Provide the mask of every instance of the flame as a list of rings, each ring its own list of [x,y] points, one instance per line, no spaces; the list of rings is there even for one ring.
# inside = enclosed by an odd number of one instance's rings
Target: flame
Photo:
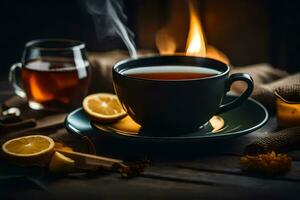
[[[189,1],[190,21],[189,33],[188,34],[186,49],[186,53],[187,55],[204,56],[202,57],[206,56],[206,44],[200,19],[199,14],[198,14],[194,4],[193,5],[193,1]]]
[[[186,55],[212,58],[223,62],[227,64],[229,63],[228,57],[222,52],[213,46],[206,44],[206,41],[202,27],[200,17],[195,5],[196,5],[196,0],[189,0],[189,12],[190,16],[189,29],[186,46],[186,51],[184,54]],[[174,37],[175,31],[172,32],[172,24],[168,24],[168,25],[159,30],[156,34],[156,45],[159,51],[160,55],[170,55],[177,54],[176,52],[177,48],[179,48]],[[179,52],[178,54],[182,54],[184,52]]]
[[[160,55],[171,55],[175,53],[176,51],[177,46],[174,37],[169,33],[167,28],[164,28],[160,30],[156,33],[156,45],[159,51]]]
[[[226,64],[229,64],[229,58],[222,52],[213,46],[209,45],[207,45],[207,53],[206,57],[215,59],[220,61]]]

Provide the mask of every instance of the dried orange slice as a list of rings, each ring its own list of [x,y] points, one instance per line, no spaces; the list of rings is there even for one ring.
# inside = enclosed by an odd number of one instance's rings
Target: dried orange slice
[[[7,154],[11,156],[24,157],[32,157],[41,155],[46,154],[53,151],[55,143],[54,142],[51,138],[46,136],[40,135],[29,135],[31,136],[26,136],[13,139],[10,140],[5,142],[2,146],[2,150]]]
[[[100,122],[108,123],[117,121],[125,117],[127,114],[123,109],[116,95],[107,93],[98,93],[87,96],[84,100],[82,104],[84,111],[88,114],[91,119]]]

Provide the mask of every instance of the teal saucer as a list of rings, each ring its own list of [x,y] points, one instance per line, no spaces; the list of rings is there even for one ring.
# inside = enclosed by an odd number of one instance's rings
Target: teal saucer
[[[217,117],[225,122],[222,127],[220,127],[216,130],[214,126],[210,123],[208,123],[193,132],[187,133],[177,136],[151,136],[155,134],[149,134],[142,132],[132,132],[116,128],[110,125],[91,122],[84,112],[81,108],[76,109],[68,115],[65,121],[65,125],[69,132],[83,136],[88,136],[93,135],[93,137],[102,134],[106,135],[110,137],[122,140],[142,142],[179,143],[200,142],[221,139],[225,139],[237,137],[251,132],[263,126],[267,121],[268,117],[268,113],[264,106],[258,102],[250,98],[237,108],[229,111]],[[229,102],[237,98],[235,95],[227,95],[224,100],[225,102]]]

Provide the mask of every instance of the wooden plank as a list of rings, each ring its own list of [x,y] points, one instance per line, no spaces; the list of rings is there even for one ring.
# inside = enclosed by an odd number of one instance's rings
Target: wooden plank
[[[255,187],[245,187],[245,184],[240,185],[236,182],[234,186],[230,185],[212,185],[189,183],[166,180],[144,177],[138,177],[131,179],[120,179],[118,174],[104,175],[98,175],[94,174],[93,176],[73,177],[58,178],[50,180],[49,179],[46,185],[48,190],[43,192],[34,190],[18,190],[18,192],[12,192],[10,191],[1,193],[1,197],[7,197],[4,199],[19,199],[21,196],[23,200],[33,196],[37,199],[42,199],[44,196],[47,199],[87,199],[104,199],[108,198],[117,199],[141,198],[152,199],[156,198],[161,199],[167,198],[174,199],[197,199],[201,198],[206,199],[251,199],[256,198],[260,199],[263,197],[269,199],[290,198],[298,195],[299,184],[292,184],[288,182],[276,182],[273,186],[273,182],[266,182],[258,184],[254,182]],[[214,176],[210,179],[214,181],[220,179],[220,177]],[[198,174],[194,174],[195,177],[201,176]],[[183,171],[181,175],[185,174]]]
[[[189,162],[181,162],[173,163],[173,166],[184,169],[187,169],[199,171],[203,171],[209,173],[231,174],[235,175],[253,177],[260,179],[263,179],[268,178],[266,179],[280,180],[289,181],[300,182],[300,162],[296,161],[292,162],[292,166],[290,171],[287,173],[283,175],[271,177],[265,177],[256,173],[243,172],[240,167],[239,161],[239,157],[237,156],[214,156],[212,157],[208,157],[196,160]]]
[[[173,178],[176,177],[182,182],[182,180],[187,180],[187,182],[193,181],[195,184],[197,180],[202,183],[208,183],[215,186],[222,185],[237,187],[258,188],[262,187],[267,188],[279,188],[284,185],[291,186],[295,184],[295,182],[290,180],[284,179],[275,179],[265,178],[250,176],[243,176],[239,174],[233,174],[235,173],[226,174],[221,172],[204,171],[200,169],[195,171],[196,168],[178,167],[177,168],[173,167],[167,167],[164,165],[157,165],[148,169],[143,176],[144,177],[159,179],[167,177],[172,177],[172,179],[176,181],[177,180]],[[298,180],[294,180],[298,182]]]

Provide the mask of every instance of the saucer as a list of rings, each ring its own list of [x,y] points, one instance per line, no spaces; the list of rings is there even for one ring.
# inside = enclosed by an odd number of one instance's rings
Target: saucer
[[[176,136],[152,136],[156,134],[146,134],[138,128],[141,127],[128,117],[122,121],[114,124],[104,124],[93,122],[87,117],[82,108],[75,110],[68,115],[65,121],[65,125],[69,132],[83,136],[92,134],[94,136],[98,134],[102,134],[119,139],[130,141],[149,142],[181,143],[196,142],[206,141],[218,139],[225,139],[237,137],[251,132],[263,126],[267,121],[268,117],[268,113],[264,106],[258,102],[250,98],[237,108],[224,113],[218,116],[215,116],[214,119],[199,128],[198,130]],[[230,102],[238,97],[234,95],[227,95],[224,100],[226,102]]]

